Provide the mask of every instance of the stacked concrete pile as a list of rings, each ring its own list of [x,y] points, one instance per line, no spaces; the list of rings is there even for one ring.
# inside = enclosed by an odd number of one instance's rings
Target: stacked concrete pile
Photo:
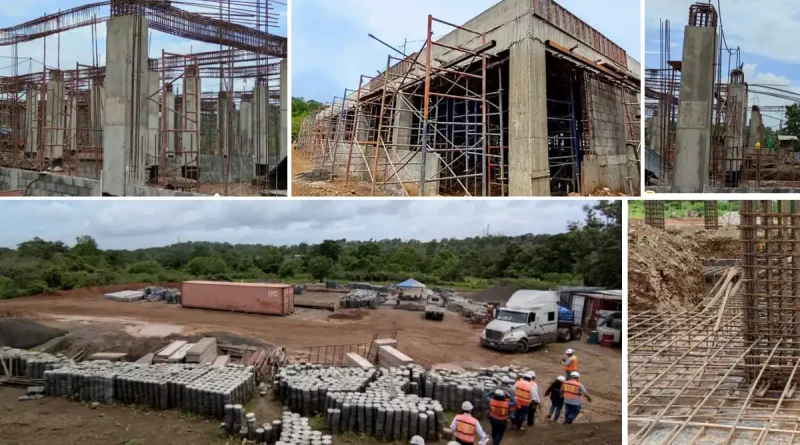
[[[244,404],[249,401],[257,387],[256,375],[253,366],[248,366],[231,365],[223,368],[208,367],[208,372],[188,384],[181,398],[181,409],[207,416],[220,417],[225,414],[225,406],[229,404]]]
[[[138,366],[128,367],[121,371],[115,380],[115,399],[121,403],[128,404],[144,405],[160,409],[168,409],[181,408],[187,385],[209,372],[208,368],[194,365],[180,364],[160,364],[151,366]]]
[[[513,383],[520,379],[530,369],[514,367],[492,367],[482,368],[476,372],[462,372],[450,370],[432,370],[426,373],[422,392],[424,396],[432,398],[440,402],[446,411],[459,411],[462,403],[468,400],[474,405],[476,416],[481,417],[488,414],[488,402],[484,397],[485,393],[497,389],[501,384],[503,377],[509,377]]]
[[[282,419],[259,425],[254,413],[246,413],[241,405],[225,405],[225,421],[220,425],[226,434],[253,443],[260,445],[266,444],[271,445],[333,445],[333,438],[329,435],[323,435],[322,432],[313,430],[309,424],[309,419],[298,414],[287,411],[282,414]]]
[[[161,363],[167,363],[172,356],[181,350],[188,342],[181,340],[177,340],[172,342],[157,352],[154,358],[154,363],[158,364]]]
[[[293,411],[305,415],[311,415],[324,412],[327,393],[332,392],[364,392],[368,385],[377,375],[377,369],[322,367],[318,365],[290,365],[280,369],[275,378],[274,389],[278,398]]]
[[[154,287],[149,287],[144,290],[144,297],[150,302],[157,302],[164,301],[168,304],[181,304],[181,295],[178,289]]]
[[[210,337],[206,337],[199,341],[187,350],[186,355],[186,363],[212,364],[217,359],[217,343],[216,338]]]
[[[132,302],[139,301],[144,299],[144,291],[121,291],[117,292],[105,294],[105,298],[108,299],[119,302]]]
[[[306,293],[307,291],[307,286],[306,284],[302,284],[300,285],[294,285],[294,294],[297,295],[301,295]]]
[[[74,361],[60,354],[55,355],[46,353],[25,350],[6,347],[0,347],[0,356],[11,375],[15,377],[44,378],[45,371],[58,368],[65,365],[74,364]],[[0,372],[5,372],[0,366]]]
[[[376,309],[386,301],[386,296],[379,295],[378,292],[371,290],[355,289],[340,298],[340,307],[354,309],[359,308]]]
[[[98,402],[111,405],[115,399],[114,380],[117,375],[134,365],[129,363],[111,362],[99,360],[71,364],[55,369],[46,371],[44,376],[47,395],[58,397],[64,396],[85,401]]]
[[[379,440],[394,441],[407,441],[416,434],[433,441],[445,426],[444,408],[440,403],[429,397],[421,397],[417,392],[424,381],[424,370],[416,366],[398,368],[380,369],[380,375],[368,388],[364,393],[342,392],[329,392],[326,401],[325,422],[334,434],[347,431],[368,435]]]
[[[488,308],[486,303],[473,301],[459,296],[452,296],[447,299],[447,309],[452,312],[455,312],[466,318],[484,318],[488,313]]]

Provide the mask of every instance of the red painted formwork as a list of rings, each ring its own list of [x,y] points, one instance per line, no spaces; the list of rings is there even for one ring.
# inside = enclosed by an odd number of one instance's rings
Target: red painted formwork
[[[201,281],[190,281],[181,283],[181,299],[183,307],[210,309],[284,316],[294,312],[294,289],[292,285],[275,283],[240,283]]]

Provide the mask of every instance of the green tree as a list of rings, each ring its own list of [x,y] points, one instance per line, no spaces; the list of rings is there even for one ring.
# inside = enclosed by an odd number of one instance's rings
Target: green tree
[[[313,251],[316,256],[324,256],[330,258],[334,263],[338,261],[342,251],[342,245],[338,241],[330,240],[324,240],[321,244],[317,245]]]
[[[54,242],[48,242],[36,236],[33,240],[20,243],[17,248],[20,255],[44,259],[50,259],[56,254],[69,252],[69,248],[62,242],[58,241]]]
[[[227,265],[223,259],[219,257],[198,257],[193,259],[188,263],[187,268],[188,272],[196,276],[203,277],[211,277],[225,274],[229,271]]]
[[[72,250],[73,253],[78,256],[82,256],[86,257],[91,256],[97,256],[100,252],[100,251],[96,242],[91,236],[85,235],[76,238],[76,243]]]
[[[786,107],[786,123],[785,128],[783,134],[796,136],[800,138],[800,104],[793,104]]]
[[[324,256],[317,256],[310,259],[307,267],[309,274],[317,280],[322,281],[326,278],[330,277],[334,267],[334,263],[331,258]]]
[[[264,272],[268,274],[274,274],[278,273],[280,268],[283,263],[283,254],[279,248],[272,246],[265,246],[256,258],[255,265]]]

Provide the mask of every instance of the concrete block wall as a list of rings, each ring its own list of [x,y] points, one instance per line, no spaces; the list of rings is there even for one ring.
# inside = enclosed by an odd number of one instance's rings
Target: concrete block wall
[[[224,183],[227,172],[227,158],[219,155],[200,155],[201,175],[201,179],[203,183],[209,182],[220,183]],[[251,182],[255,176],[255,159],[252,157],[236,157],[231,160],[231,172],[232,182]],[[176,172],[179,165],[178,161],[174,157],[167,160],[168,171],[172,172]]]

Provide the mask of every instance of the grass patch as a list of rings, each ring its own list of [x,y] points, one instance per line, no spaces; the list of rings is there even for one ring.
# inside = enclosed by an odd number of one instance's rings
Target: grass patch
[[[141,445],[143,444],[142,441],[141,441],[137,439],[129,439],[125,441],[123,445]]]

